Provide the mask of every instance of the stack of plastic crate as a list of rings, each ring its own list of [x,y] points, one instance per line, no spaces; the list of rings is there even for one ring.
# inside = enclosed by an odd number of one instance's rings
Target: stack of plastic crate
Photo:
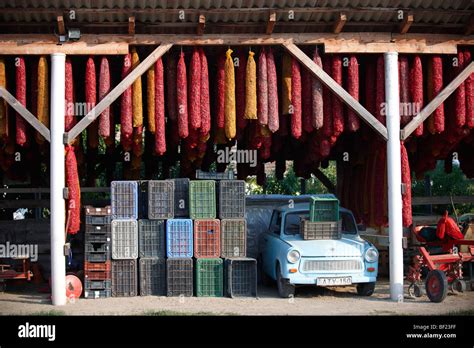
[[[138,234],[138,208],[139,204],[138,193],[138,182],[134,181],[112,181],[111,186],[112,214],[111,232],[112,246],[112,296],[116,297],[131,296],[137,296],[137,284]]]
[[[103,298],[111,296],[111,207],[99,207],[85,206],[85,242],[84,281],[84,298]]]
[[[166,225],[166,243],[167,265],[167,296],[193,296],[193,262],[192,258],[193,254],[193,221],[190,219],[168,219]]]
[[[300,232],[303,239],[308,240],[326,239],[330,240],[339,239],[342,237],[341,228],[341,222],[339,218],[339,202],[337,198],[333,197],[328,197],[312,196],[310,202],[310,209],[309,220],[301,219]]]

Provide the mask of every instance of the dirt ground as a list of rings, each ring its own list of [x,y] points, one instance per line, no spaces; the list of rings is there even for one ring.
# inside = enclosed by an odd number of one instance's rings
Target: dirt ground
[[[474,292],[470,291],[460,294],[449,293],[444,302],[439,304],[431,303],[426,296],[417,299],[405,298],[404,303],[397,303],[389,300],[389,286],[388,281],[380,280],[375,293],[372,297],[358,297],[354,288],[349,287],[345,288],[329,289],[310,287],[298,288],[294,299],[283,299],[278,297],[276,286],[264,288],[259,287],[259,294],[257,299],[247,298],[234,299],[228,298],[202,298],[156,297],[152,296],[144,297],[98,299],[99,300],[80,299],[63,307],[55,307],[51,306],[48,294],[40,294],[32,289],[20,291],[11,290],[0,294],[0,315],[29,315],[33,314],[60,315],[147,315],[151,314],[160,315],[186,314],[253,315],[435,315],[464,313],[468,311],[472,314],[474,310]]]

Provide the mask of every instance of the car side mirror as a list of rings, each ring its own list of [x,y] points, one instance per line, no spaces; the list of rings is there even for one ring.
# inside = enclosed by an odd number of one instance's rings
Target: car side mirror
[[[365,224],[361,224],[357,225],[358,232],[359,231],[366,231],[366,227],[367,228]]]

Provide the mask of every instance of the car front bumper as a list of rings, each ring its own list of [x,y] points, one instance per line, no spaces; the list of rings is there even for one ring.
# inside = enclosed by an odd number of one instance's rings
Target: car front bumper
[[[376,282],[376,275],[368,275],[364,273],[359,274],[349,273],[319,273],[321,274],[313,273],[309,274],[293,273],[294,274],[289,274],[287,278],[291,284],[300,285],[316,285],[317,278],[332,278],[351,277],[352,284],[363,283]]]

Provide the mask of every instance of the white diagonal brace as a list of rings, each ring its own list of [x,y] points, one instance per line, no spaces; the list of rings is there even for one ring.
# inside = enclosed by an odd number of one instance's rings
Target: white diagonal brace
[[[163,43],[155,49],[151,54],[138,65],[114,88],[82,119],[67,133],[67,143],[70,143],[83,131],[130,86],[138,78],[146,71],[162,56],[172,47],[173,43]]]
[[[2,98],[22,117],[36,130],[50,143],[50,132],[48,128],[42,123],[28,110],[10,93],[3,87],[0,87],[0,98]]]
[[[371,127],[386,140],[388,139],[386,127],[379,121],[356,100],[341,86],[335,81],[321,68],[318,65],[293,43],[283,43],[283,46],[302,64],[317,78],[343,102],[357,114]]]
[[[423,122],[445,101],[459,86],[462,83],[474,72],[474,62],[472,62],[455,78],[430,102],[407,124],[401,132],[401,140],[406,140],[417,127]]]

